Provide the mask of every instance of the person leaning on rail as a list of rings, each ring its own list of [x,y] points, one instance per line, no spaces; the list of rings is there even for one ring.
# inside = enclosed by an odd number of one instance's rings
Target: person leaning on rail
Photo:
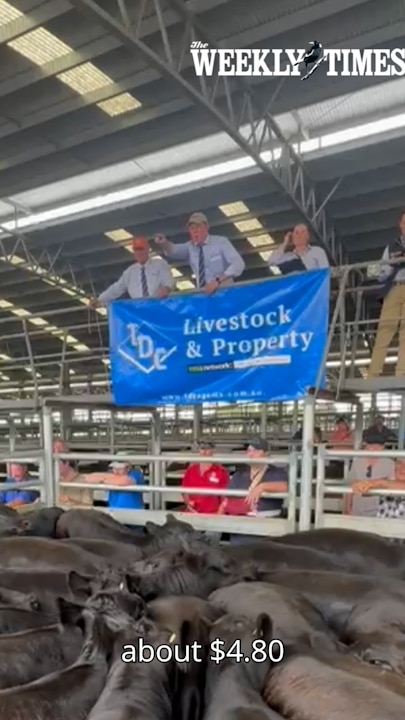
[[[132,240],[131,246],[134,256],[134,263],[124,271],[120,278],[106,289],[99,297],[90,299],[90,307],[94,308],[102,304],[110,302],[128,294],[131,299],[152,298],[166,298],[170,293],[175,283],[168,263],[162,258],[151,258],[148,239],[143,237],[137,237]]]
[[[362,483],[375,481],[380,483],[393,477],[394,473],[394,461],[386,457],[371,456],[369,457],[355,457],[348,474],[348,480],[351,484],[354,495],[346,495],[345,504],[345,513],[357,516],[376,517],[379,502],[377,496],[365,497],[359,497],[359,493],[356,490]],[[363,449],[372,452],[380,452],[385,449],[386,442],[383,436],[375,432],[366,429],[363,434]]]
[[[371,490],[405,490],[405,459],[398,459],[394,464],[392,478],[359,481],[352,486],[353,493],[364,496]],[[397,496],[381,495],[376,497],[376,517],[405,520],[405,496]]]
[[[39,499],[39,492],[28,488],[21,489],[15,488],[0,492],[0,503],[12,507],[16,507],[29,504],[34,503]],[[6,480],[7,483],[15,482],[16,483],[31,481],[35,481],[35,478],[29,475],[27,465],[15,462],[10,464],[8,476]]]
[[[268,492],[284,493],[288,491],[288,475],[286,469],[275,465],[270,462],[270,457],[268,464],[262,463],[258,464],[254,461],[265,459],[269,449],[267,440],[263,438],[256,438],[249,442],[246,452],[248,464],[237,470],[231,477],[228,489],[233,490],[242,490],[246,492],[246,497],[233,497],[225,498],[221,504],[219,513],[229,515],[263,517],[273,518],[281,516],[284,501],[280,498],[262,498],[262,494]],[[234,543],[240,543],[257,539],[255,536],[231,535],[230,541]]]
[[[190,240],[184,243],[174,244],[168,241],[164,235],[157,235],[154,240],[168,259],[180,262],[188,262],[195,276],[197,288],[204,291],[208,294],[214,293],[219,287],[233,283],[234,279],[242,274],[245,268],[245,263],[241,256],[231,243],[228,238],[210,234],[207,217],[202,212],[195,212],[189,217],[188,226]]]
[[[405,376],[405,210],[401,215],[399,223],[400,234],[386,246],[382,260],[397,260],[403,256],[404,262],[398,262],[393,265],[382,265],[378,280],[384,284],[384,300],[381,312],[368,375],[370,377],[378,377],[382,372],[388,348],[399,327],[399,341],[398,360],[396,370],[396,376]]]
[[[269,266],[277,266],[283,274],[287,274],[291,272],[295,272],[329,268],[329,262],[326,254],[324,250],[317,246],[313,246],[309,244],[310,237],[309,230],[305,224],[298,224],[293,229],[285,235],[283,244],[280,248],[274,249],[268,260]]]
[[[215,462],[213,457],[215,448],[214,443],[203,441],[199,443],[198,451],[202,462],[189,465],[184,474],[182,480],[182,489],[195,488],[217,490],[222,490],[227,488],[229,481],[229,477],[228,472],[225,467]],[[189,495],[184,492],[183,497],[185,505],[185,511],[191,513],[214,514],[218,513],[224,497],[209,495]]]

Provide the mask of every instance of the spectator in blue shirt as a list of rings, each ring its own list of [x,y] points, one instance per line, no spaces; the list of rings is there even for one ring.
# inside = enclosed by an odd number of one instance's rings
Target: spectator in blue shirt
[[[110,463],[111,472],[103,473],[91,473],[86,476],[86,481],[92,483],[103,483],[120,487],[125,487],[144,484],[144,477],[140,469],[131,469],[131,464],[126,461],[117,461]],[[109,491],[107,504],[109,509],[136,509],[134,510],[144,509],[144,505],[142,493],[131,493],[118,491]]]
[[[32,503],[36,501],[39,497],[39,492],[24,488],[20,490],[16,489],[12,489],[6,490],[0,493],[0,503],[8,505],[10,507],[15,507]],[[29,475],[27,466],[19,463],[10,463],[9,476],[5,482],[24,482],[36,479]]]

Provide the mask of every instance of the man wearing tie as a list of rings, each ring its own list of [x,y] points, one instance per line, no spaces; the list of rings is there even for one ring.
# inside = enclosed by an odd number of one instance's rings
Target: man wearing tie
[[[135,262],[123,272],[120,278],[97,297],[90,300],[90,307],[94,308],[101,304],[107,303],[117,299],[126,293],[133,299],[148,298],[167,298],[174,284],[172,273],[168,264],[163,258],[149,258],[149,241],[143,237],[137,237],[132,240],[132,248]]]
[[[170,243],[163,235],[156,236],[155,241],[162,248],[163,252],[169,259],[180,262],[188,262],[195,276],[198,289],[203,290],[208,294],[213,294],[220,286],[232,284],[235,278],[239,277],[245,268],[244,260],[226,237],[209,234],[208,220],[202,212],[197,212],[192,214],[188,222],[190,241],[179,244]]]

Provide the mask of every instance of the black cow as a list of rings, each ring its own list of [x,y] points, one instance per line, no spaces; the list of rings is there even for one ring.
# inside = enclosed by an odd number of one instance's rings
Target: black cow
[[[405,699],[399,695],[352,673],[333,668],[321,660],[309,655],[292,653],[290,657],[285,657],[282,662],[271,668],[264,692],[264,696],[269,705],[291,720],[341,720],[346,717],[352,720],[399,720],[405,716]]]
[[[89,600],[88,606],[83,614],[85,626],[85,637],[82,651],[77,661],[67,669],[47,675],[33,682],[20,686],[0,691],[0,720],[50,720],[86,720],[90,711],[100,696],[104,688],[115,643],[120,633],[131,628],[133,624],[132,615],[136,617],[136,608],[144,607],[139,598],[132,598],[128,595],[116,593],[116,594],[101,594]]]
[[[210,644],[219,640],[223,642],[223,651],[230,654],[215,667],[210,660],[206,692],[206,708],[204,720],[275,720],[280,717],[267,707],[262,699],[261,694],[264,688],[266,676],[271,666],[269,655],[263,663],[251,660],[255,640],[263,640],[268,647],[273,637],[273,629],[272,622],[267,614],[262,614],[253,622],[247,618],[225,615],[212,626],[210,634]],[[239,642],[238,650],[243,654],[243,658],[239,663],[232,649],[235,641]],[[245,662],[244,658],[249,658],[249,662]]]
[[[261,582],[239,583],[238,584],[218,589],[210,595],[209,602],[224,612],[236,615],[243,615],[253,621],[261,613],[269,612],[271,614],[275,635],[285,643],[295,643],[304,646],[322,648],[332,651],[338,649],[338,643],[319,612],[303,595],[288,589]]]
[[[56,526],[59,519],[64,512],[61,508],[55,507],[35,509],[24,513],[24,520],[28,522],[29,526],[25,533],[25,535],[48,538],[56,538]]]
[[[116,643],[114,654],[114,660],[105,689],[87,720],[125,720],[138,718],[144,720],[169,720],[174,717],[178,720],[188,720],[199,717],[197,708],[202,704],[200,698],[194,697],[195,702],[191,707],[188,695],[183,692],[189,675],[193,676],[194,662],[181,663],[177,660],[187,657],[188,649],[194,640],[191,628],[187,622],[181,627],[179,636],[163,631],[149,619],[143,617],[136,625],[130,636],[122,635],[122,644]],[[151,662],[140,662],[136,659],[140,641],[152,647],[154,653],[164,645],[175,648],[177,655],[170,658],[168,662],[162,662],[155,656]]]
[[[224,559],[221,552],[207,548],[192,551],[171,549],[163,551],[134,564],[129,575],[128,581],[130,589],[138,593],[148,601],[164,595],[191,595],[204,598],[208,596],[213,590],[220,586],[233,583],[239,580],[250,579],[255,576],[250,576],[246,567],[241,574],[236,563],[230,559]]]
[[[78,624],[81,616],[80,611],[75,613],[72,618],[72,611],[62,600],[60,606],[61,623],[57,625],[52,625],[0,636],[0,689],[24,684],[72,664],[79,656],[83,641],[83,633]]]

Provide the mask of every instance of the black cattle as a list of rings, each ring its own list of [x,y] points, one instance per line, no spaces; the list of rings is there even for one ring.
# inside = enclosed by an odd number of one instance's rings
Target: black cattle
[[[132,531],[125,527],[106,513],[100,512],[94,509],[71,509],[62,514],[56,525],[56,538],[84,538],[89,539],[114,541],[131,544],[135,542],[137,536]]]
[[[251,658],[254,647],[253,642],[261,638],[268,646],[273,638],[273,630],[272,623],[268,615],[262,614],[253,622],[245,618],[226,615],[213,625],[210,632],[210,644],[218,640],[222,641],[224,652],[232,651],[233,657],[227,657],[215,667],[210,663],[207,679],[205,720],[276,720],[279,716],[267,707],[261,696],[265,683],[266,676],[272,663],[269,658],[262,662],[254,662]],[[241,642],[239,649],[243,654],[244,658],[248,657],[250,662],[238,662],[232,650],[235,641]]]
[[[205,647],[207,643],[207,637],[208,629],[214,621],[218,619],[223,613],[205,600],[197,597],[183,596],[169,596],[155,599],[147,605],[147,615],[163,630],[178,638],[184,637],[185,628],[188,628],[189,644],[195,641]],[[205,663],[189,663],[185,673],[181,675],[181,686],[178,691],[176,700],[182,709],[182,713],[186,718],[191,717],[197,720],[203,716],[203,702],[205,682]]]
[[[341,720],[346,717],[353,720],[401,720],[405,715],[405,699],[397,694],[354,674],[331,667],[320,659],[304,654],[292,654],[291,657],[285,657],[282,662],[272,667],[263,693],[268,704],[290,720]]]
[[[74,662],[79,655],[83,641],[83,632],[77,624],[81,616],[80,611],[75,613],[72,618],[72,610],[62,602],[60,608],[61,623],[57,625],[52,625],[0,636],[0,689],[25,684],[52,672],[66,667]]]
[[[192,551],[171,549],[162,551],[133,565],[128,580],[130,589],[138,593],[148,601],[164,595],[191,595],[205,598],[215,589],[220,586],[251,578],[246,567],[241,574],[236,563],[231,560],[224,559],[221,552],[207,547],[198,551]]]
[[[404,593],[397,595],[386,593],[382,590],[373,590],[362,597],[355,605],[351,611],[341,631],[341,637],[351,648],[354,652],[366,662],[391,669],[405,677],[405,600]]]
[[[392,595],[397,596],[403,594],[405,602],[405,584],[400,580],[369,575],[356,575],[348,573],[320,571],[296,570],[270,572],[262,575],[262,579],[273,584],[279,585],[301,593],[321,612],[327,623],[340,632],[343,628],[354,606],[368,593],[373,590],[382,591],[388,596]]]
[[[38,571],[34,572],[6,570],[0,570],[0,586],[17,590],[23,593],[32,593],[40,605],[31,609],[42,610],[47,607],[52,597],[62,597],[74,600],[85,600],[90,596],[101,591],[110,591],[125,587],[125,577],[123,573],[113,572],[108,567],[105,571],[100,570],[90,575],[84,576],[74,571],[69,572],[63,571]]]
[[[284,546],[280,543],[275,543],[268,540],[254,542],[245,544],[224,546],[223,553],[241,565],[255,568],[260,580],[262,574],[277,570],[299,569],[349,572],[354,573],[367,573],[367,564],[359,557],[348,558],[326,553],[312,548]]]
[[[62,544],[78,546],[87,552],[100,556],[112,564],[118,563],[122,567],[142,559],[143,555],[142,549],[135,545],[116,541],[78,538],[65,539],[60,541]]]
[[[23,517],[19,515],[17,511],[5,505],[0,504],[0,538],[4,538],[16,536],[22,536],[26,535],[30,528],[30,522]]]
[[[253,621],[261,613],[270,612],[272,619],[275,636],[286,643],[294,643],[302,646],[323,648],[332,651],[338,648],[337,640],[329,629],[322,616],[316,608],[302,595],[289,589],[261,582],[252,582],[237,584],[219,589],[212,593],[209,598],[210,603],[224,612],[236,615],[242,615]]]
[[[332,528],[321,529],[291,534],[272,539],[277,544],[284,546],[291,546],[303,548],[310,548],[329,553],[340,558],[349,565],[358,563],[360,558],[365,567],[364,574],[388,575],[405,579],[405,546],[400,544],[394,545],[387,539],[376,534],[352,530]]]
[[[87,720],[169,720],[174,717],[178,720],[191,720],[200,716],[198,708],[202,705],[202,698],[198,697],[199,687],[195,688],[194,702],[190,705],[189,694],[184,692],[185,688],[190,689],[187,679],[195,676],[194,661],[184,663],[179,661],[187,657],[188,649],[195,640],[193,630],[187,622],[182,625],[179,636],[161,630],[157,625],[147,618],[142,618],[136,625],[131,635],[123,636],[122,645],[116,644],[113,663],[105,689]],[[152,662],[138,662],[136,659],[140,641],[152,647],[155,652],[164,645],[175,648],[177,654],[164,663],[154,656]]]
[[[2,606],[10,606],[21,609],[28,610],[34,610],[38,611],[42,609],[41,603],[39,597],[32,592],[23,592],[13,589],[5,587],[0,587],[0,610]]]
[[[47,675],[40,679],[24,685],[0,691],[0,720],[54,720],[86,720],[90,711],[102,693],[107,677],[110,660],[116,640],[120,633],[131,628],[133,624],[131,615],[136,616],[136,608],[143,607],[141,600],[122,594],[101,594],[90,599],[84,613],[85,637],[82,651],[77,661],[67,669]]]
[[[57,571],[66,570],[75,570],[80,573],[87,574],[95,574],[107,564],[99,557],[73,545],[69,546],[63,544],[56,540],[37,537],[17,537],[0,539],[0,569],[6,569],[36,571],[53,570]]]
[[[64,512],[61,508],[55,507],[36,509],[24,513],[24,520],[29,522],[29,528],[27,528],[25,535],[48,538],[56,538],[56,526],[59,519]]]

